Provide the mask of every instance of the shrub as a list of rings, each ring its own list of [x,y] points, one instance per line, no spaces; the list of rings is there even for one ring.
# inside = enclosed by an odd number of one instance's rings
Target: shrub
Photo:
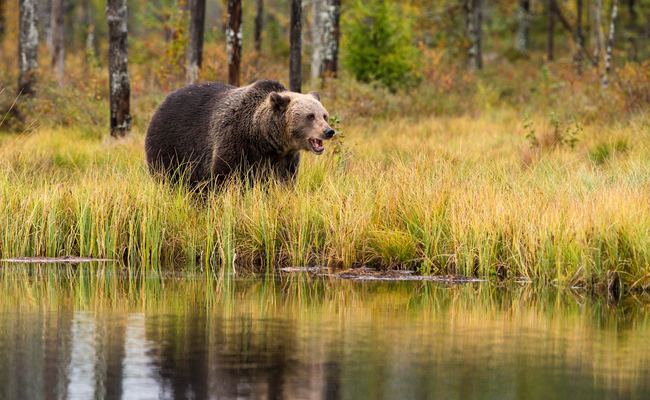
[[[418,63],[418,52],[412,38],[412,29],[406,17],[402,15],[398,6],[383,0],[377,0],[361,1],[357,0],[352,6],[347,15],[345,20],[343,37],[348,40],[344,43],[345,57],[345,64],[357,80],[364,82],[376,81],[393,90],[400,87],[413,85],[419,79]]]

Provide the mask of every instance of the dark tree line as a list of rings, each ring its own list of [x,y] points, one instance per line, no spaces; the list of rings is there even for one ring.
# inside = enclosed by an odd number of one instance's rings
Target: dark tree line
[[[556,35],[563,29],[571,40],[573,60],[576,72],[580,74],[588,61],[602,73],[602,87],[608,86],[616,35],[616,24],[619,7],[618,0],[607,2],[600,0],[569,0],[562,2],[555,0],[514,0],[516,9],[513,47],[517,54],[527,56],[530,50],[533,4],[545,11],[542,17],[546,19],[546,57],[551,62],[556,56]],[[308,3],[298,0],[289,0],[286,12],[289,17],[289,88],[294,91],[302,90],[302,65],[303,7],[307,4],[311,6],[312,17],[308,26],[311,36],[311,79],[315,80],[338,76],[341,0],[312,0]],[[19,0],[18,90],[21,95],[34,95],[38,61],[39,26],[50,53],[50,63],[58,81],[63,84],[65,72],[65,40],[67,25],[64,20],[66,4],[73,4],[62,0]],[[106,13],[108,25],[111,134],[118,136],[126,134],[130,128],[131,120],[129,108],[130,87],[128,71],[128,51],[127,0],[106,0]],[[463,10],[467,65],[472,69],[481,69],[484,64],[484,29],[485,9],[492,4],[483,0],[461,0],[456,5]],[[189,39],[187,44],[186,69],[188,82],[198,81],[203,61],[203,50],[206,25],[206,0],[188,0],[186,10],[189,14]],[[241,82],[243,4],[241,0],[227,0],[227,18],[224,26],[228,61],[228,82],[238,86]],[[79,0],[82,23],[85,31],[86,51],[94,57],[97,47],[94,33],[95,29],[90,0]],[[252,43],[258,61],[262,52],[262,43],[265,26],[265,0],[251,2],[255,13]],[[639,25],[635,0],[627,0],[626,4],[630,31]],[[0,0],[0,38],[4,33],[6,0]],[[633,49],[638,48],[635,34],[625,38]],[[576,7],[570,15],[562,11],[567,6],[567,2]],[[611,8],[605,10],[605,4],[611,4]]]
[[[19,95],[34,96],[38,68],[39,18],[51,57],[51,65],[59,82],[63,83],[65,63],[65,45],[64,0],[19,0],[19,35],[18,58],[19,69],[18,88]],[[112,136],[119,137],[127,134],[131,126],[130,103],[130,85],[128,69],[128,12],[126,0],[106,0],[106,11],[109,44],[108,65],[110,101],[110,131]],[[327,10],[323,11],[326,21],[319,35],[319,52],[321,56],[318,67],[319,75],[336,76],[338,51],[340,0],[327,0]],[[203,48],[206,18],[206,0],[190,0],[188,5],[190,17],[187,57],[187,74],[189,82],[196,82],[203,60]],[[228,79],[230,84],[239,85],[241,77],[242,39],[242,0],[227,0],[226,44],[228,59]],[[302,5],[300,0],[292,0],[290,6],[291,23],[290,42],[290,89],[300,92],[302,84],[301,57]],[[88,0],[82,0],[82,17],[86,34],[86,51],[94,54],[94,24]],[[264,0],[256,0],[256,11],[254,41],[255,50],[260,54],[264,24]],[[0,0],[0,35],[4,34],[5,0]]]
[[[546,19],[546,55],[548,61],[553,61],[555,57],[555,37],[557,32],[556,22],[569,34],[574,47],[573,58],[575,69],[578,75],[582,74],[585,58],[589,60],[592,66],[598,67],[602,56],[604,67],[602,74],[602,87],[608,86],[612,55],[615,40],[616,20],[618,13],[618,0],[612,0],[609,17],[609,21],[605,24],[608,28],[606,38],[603,29],[603,0],[593,0],[586,2],[582,0],[575,0],[575,21],[571,22],[566,16],[557,0],[544,0]],[[467,60],[470,68],[481,69],[483,65],[483,10],[485,6],[483,0],[463,0],[463,7],[465,15],[465,33],[467,40]],[[529,51],[531,10],[531,0],[518,0],[516,17],[517,25],[514,41],[514,47],[517,53],[525,54]],[[586,45],[585,27],[584,23],[585,3],[590,5],[590,27],[592,52],[588,52]],[[637,13],[635,0],[627,0],[631,29],[636,28]],[[629,39],[633,49],[636,49],[636,39],[632,34]]]

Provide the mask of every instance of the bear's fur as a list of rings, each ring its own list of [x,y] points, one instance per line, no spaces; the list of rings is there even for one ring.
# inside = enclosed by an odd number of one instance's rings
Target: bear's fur
[[[289,91],[276,81],[258,81],[250,85],[239,88],[219,83],[208,83],[188,86],[171,93],[155,112],[148,129],[145,142],[147,161],[151,172],[175,180],[181,178],[194,187],[206,182],[221,183],[235,173],[245,178],[274,176],[283,181],[292,181],[297,172],[300,158],[299,150],[310,150],[318,154],[323,152],[322,141],[330,138],[335,134],[327,122],[328,115],[315,93],[306,95]]]

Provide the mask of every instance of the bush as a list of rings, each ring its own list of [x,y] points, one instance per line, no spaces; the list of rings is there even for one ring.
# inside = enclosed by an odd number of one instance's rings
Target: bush
[[[412,40],[412,30],[407,18],[403,16],[400,9],[394,4],[381,0],[357,1],[352,6],[345,18],[343,37],[348,40],[344,44],[346,65],[357,80],[364,82],[376,81],[393,90],[399,87],[410,86],[417,82],[419,77],[418,64],[418,51]]]

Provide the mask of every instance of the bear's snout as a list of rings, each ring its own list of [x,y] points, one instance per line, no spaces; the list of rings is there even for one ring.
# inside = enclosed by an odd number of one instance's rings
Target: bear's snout
[[[331,128],[327,128],[324,133],[324,135],[326,139],[330,139],[334,136],[336,132]]]

